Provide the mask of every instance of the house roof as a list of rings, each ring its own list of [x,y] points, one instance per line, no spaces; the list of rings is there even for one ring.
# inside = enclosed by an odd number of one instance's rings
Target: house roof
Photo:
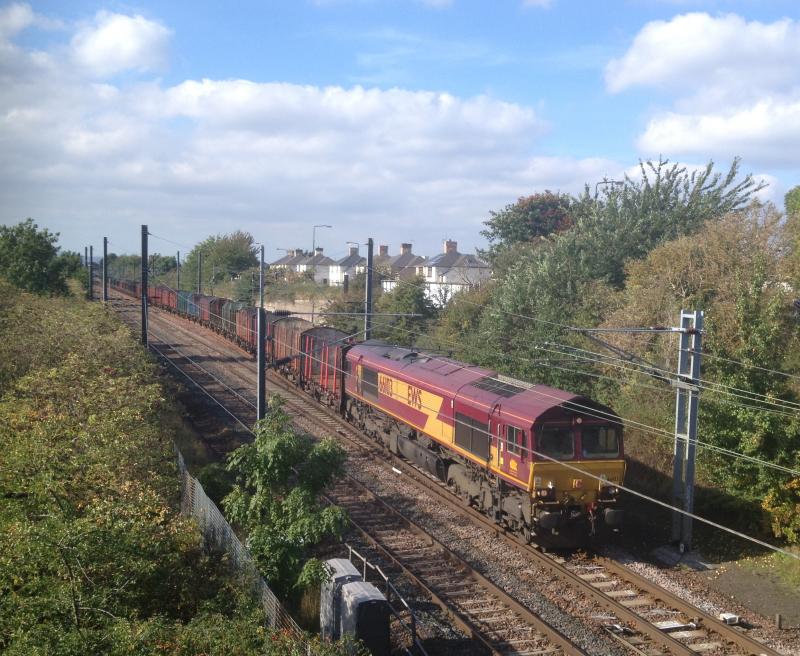
[[[318,254],[311,257],[306,261],[302,263],[306,266],[328,266],[332,265],[336,263],[333,259],[323,254]]]
[[[271,266],[283,266],[287,265],[289,261],[295,256],[290,253],[286,253],[280,258],[271,263]]]
[[[334,263],[340,267],[347,268],[354,267],[366,262],[366,258],[365,258],[357,253],[353,254],[350,254],[339,260]]]
[[[390,268],[394,272],[402,271],[403,269],[412,268],[422,264],[426,263],[426,258],[412,253],[402,253],[390,258],[389,263]]]
[[[462,254],[454,251],[452,252],[442,253],[433,257],[429,260],[425,262],[425,266],[441,268],[442,269],[449,269],[457,267],[466,268],[489,268],[488,264],[474,255],[470,254]]]

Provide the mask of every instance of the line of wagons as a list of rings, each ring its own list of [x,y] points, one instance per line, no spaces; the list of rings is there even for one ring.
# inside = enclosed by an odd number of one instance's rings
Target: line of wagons
[[[285,376],[314,394],[319,401],[336,407],[341,399],[341,378],[336,374],[342,370],[342,351],[351,341],[344,332],[326,326],[315,326],[307,320],[294,316],[285,311],[266,312],[265,346],[266,362]],[[148,303],[197,322],[226,337],[251,353],[257,352],[257,308],[246,303],[218,297],[176,290],[164,285],[148,286]],[[138,298],[141,293],[141,283],[137,281],[110,279],[111,287]]]
[[[570,548],[605,529],[617,530],[623,524],[623,511],[617,508],[617,497],[625,472],[623,436],[619,418],[609,407],[566,391],[509,378],[487,369],[372,340],[357,343],[342,331],[282,313],[267,313],[265,352],[267,365],[326,405],[337,409],[365,432],[449,484],[471,504],[529,540],[533,535],[551,545]],[[148,302],[210,328],[251,352],[257,351],[257,309],[246,304],[157,285],[148,287]],[[112,285],[126,293],[140,296],[139,282],[113,280]]]

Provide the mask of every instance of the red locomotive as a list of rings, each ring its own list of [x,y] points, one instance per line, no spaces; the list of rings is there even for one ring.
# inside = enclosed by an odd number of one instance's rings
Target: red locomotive
[[[622,485],[625,469],[621,423],[614,411],[589,399],[559,389],[519,381],[479,367],[377,341],[354,343],[343,332],[290,316],[269,314],[266,329],[266,353],[268,365],[389,448],[447,483],[464,500],[493,518],[498,524],[550,546],[574,547],[605,529],[619,529],[624,518],[617,506],[618,485]],[[177,292],[158,286],[148,288],[149,302],[207,325],[253,353],[256,345],[255,308],[223,299]],[[138,284],[115,280],[111,285],[131,295],[138,291]]]

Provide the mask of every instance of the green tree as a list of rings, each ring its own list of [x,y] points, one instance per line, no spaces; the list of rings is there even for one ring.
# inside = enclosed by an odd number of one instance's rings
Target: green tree
[[[436,315],[436,309],[426,293],[426,285],[423,278],[419,277],[408,281],[399,281],[393,290],[382,295],[376,304],[376,313],[415,315],[417,316],[396,316],[376,317],[374,321],[374,337],[386,340],[394,344],[411,347],[426,331],[428,325]]]
[[[252,267],[258,267],[259,262],[254,239],[252,235],[243,231],[236,231],[229,234],[212,236],[208,237],[189,252],[182,266],[182,278],[185,282],[183,286],[188,289],[194,288],[197,277],[200,256],[202,252],[202,280],[204,292],[208,293],[215,284],[228,280]]]
[[[784,198],[785,202],[785,209],[787,216],[791,218],[800,217],[800,186],[796,186],[786,193]]]
[[[701,229],[705,221],[717,219],[729,212],[743,209],[760,186],[748,175],[739,180],[739,162],[737,158],[725,175],[714,172],[711,162],[703,170],[693,172],[664,160],[640,163],[640,179],[625,176],[624,184],[607,189],[598,199],[590,196],[589,189],[572,205],[575,221],[573,228],[552,235],[533,249],[508,251],[513,261],[502,262],[499,268],[503,273],[490,303],[482,314],[480,331],[485,347],[481,362],[512,374],[582,392],[591,392],[595,384],[591,377],[551,366],[550,356],[540,350],[549,341],[560,341],[585,347],[585,339],[563,328],[572,325],[595,326],[613,307],[602,307],[603,302],[613,303],[612,289],[621,289],[625,283],[625,266],[627,262],[644,257],[658,245]]]
[[[40,293],[67,294],[66,280],[70,264],[69,258],[59,258],[58,233],[51,233],[47,229],[39,230],[37,224],[30,218],[14,226],[0,226],[0,275],[13,284],[25,290]]]
[[[626,289],[621,293],[621,307],[607,317],[604,327],[660,325],[673,325],[680,308],[702,308],[706,314],[704,344],[703,379],[716,383],[703,391],[700,406],[699,437],[702,441],[795,469],[800,467],[800,421],[790,415],[774,413],[775,407],[761,400],[799,402],[792,378],[774,374],[770,370],[792,374],[797,371],[794,361],[798,339],[791,309],[791,298],[782,279],[783,261],[787,253],[781,217],[771,206],[754,205],[706,224],[700,232],[664,244],[652,251],[646,259],[628,264]],[[770,512],[774,534],[790,537],[790,524],[784,521],[793,507],[788,477],[769,468],[701,449],[698,458],[698,478],[756,506],[764,500],[764,509]],[[614,406],[623,415],[647,425],[670,426],[674,406],[671,393],[659,395],[638,386],[641,381],[629,379],[620,385]],[[609,336],[614,343],[668,369],[673,367],[675,340],[652,335],[629,335]],[[669,463],[670,441],[628,432],[628,453],[653,465]],[[762,529],[759,516],[736,518],[753,524],[746,529]],[[723,384],[739,396],[721,393]]]
[[[327,537],[340,538],[346,522],[344,511],[336,506],[323,507],[319,499],[320,491],[343,472],[344,452],[333,440],[314,441],[311,437],[296,434],[291,425],[291,418],[283,411],[281,397],[275,396],[270,399],[267,417],[256,425],[255,442],[240,447],[229,456],[228,468],[237,477],[234,486],[223,502],[229,520],[241,526],[247,534],[247,544],[261,571],[277,594],[285,599],[295,590],[322,581],[324,572],[320,562],[309,558],[312,547]]]
[[[516,244],[534,242],[536,239],[569,229],[574,224],[574,208],[576,201],[569,194],[557,193],[547,191],[519,198],[516,203],[510,204],[498,212],[490,211],[490,218],[485,222],[486,228],[481,233],[490,243],[488,255],[491,260],[496,260],[498,255],[506,251]]]

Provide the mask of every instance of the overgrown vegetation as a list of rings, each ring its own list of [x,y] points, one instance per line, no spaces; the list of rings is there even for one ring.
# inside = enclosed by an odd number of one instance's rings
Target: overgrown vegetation
[[[81,258],[79,254],[69,251],[61,253],[57,244],[59,233],[52,233],[45,229],[39,230],[37,224],[29,218],[14,226],[0,226],[0,276],[17,287],[31,292],[64,295],[68,292],[67,279],[81,269]]]
[[[17,292],[2,282],[0,290],[3,306],[0,339],[3,348],[0,411],[0,648],[9,654],[57,653],[62,654],[193,654],[201,652],[257,654],[269,644],[257,609],[230,578],[218,557],[204,554],[197,529],[178,514],[179,482],[170,438],[160,427],[164,414],[174,412],[162,395],[154,370],[123,327],[100,308],[65,300],[46,301]]]
[[[180,415],[165,397],[154,366],[131,338],[129,332],[101,306],[74,299],[43,298],[23,293],[0,280],[0,651],[9,654],[133,654],[170,656],[202,654],[307,654],[290,636],[273,635],[264,629],[262,611],[231,575],[224,556],[205,553],[197,526],[179,515],[180,486],[171,439],[166,427],[180,422]],[[318,656],[342,655],[342,648],[313,641],[312,652]]]
[[[800,285],[800,187],[786,195],[787,218],[754,200],[759,187],[751,176],[740,176],[738,159],[725,174],[715,173],[712,164],[694,173],[665,161],[641,163],[639,178],[628,177],[594,196],[589,188],[576,198],[546,192],[525,198],[491,215],[486,223],[495,280],[481,289],[457,295],[428,330],[428,345],[515,376],[576,391],[610,404],[625,418],[666,430],[666,437],[631,428],[628,433],[628,452],[663,477],[651,476],[641,482],[658,494],[668,489],[661,483],[671,475],[671,434],[674,409],[674,391],[652,379],[604,364],[583,350],[612,354],[568,326],[603,327],[674,325],[680,309],[702,308],[707,313],[703,378],[737,391],[738,397],[704,389],[701,405],[700,440],[794,469],[800,468],[800,426],[796,411],[781,415],[774,403],[798,403],[797,313],[792,302]],[[787,474],[701,449],[698,463],[699,482],[718,492],[698,495],[698,510],[763,537],[773,535],[791,543],[800,541],[800,481]],[[668,335],[604,334],[609,342],[672,372],[675,368],[676,340]]]
[[[228,468],[235,476],[234,486],[222,503],[229,520],[242,527],[247,536],[247,544],[261,571],[276,594],[286,599],[312,585],[319,584],[325,577],[323,563],[310,557],[312,548],[328,537],[340,539],[346,524],[346,515],[340,507],[322,505],[319,496],[325,486],[342,473],[345,456],[344,451],[331,439],[316,441],[309,436],[297,434],[291,426],[291,418],[282,410],[280,397],[275,396],[270,399],[267,417],[256,425],[255,441],[238,449],[228,457]]]

